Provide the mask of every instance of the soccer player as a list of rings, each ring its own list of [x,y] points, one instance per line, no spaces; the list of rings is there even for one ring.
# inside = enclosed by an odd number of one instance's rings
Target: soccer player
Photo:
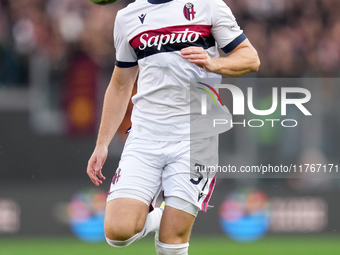
[[[116,65],[105,95],[101,122],[94,151],[88,162],[87,173],[94,184],[98,186],[105,180],[101,170],[108,153],[108,146],[116,132],[124,116],[135,81],[138,75],[138,92],[133,98],[134,107],[131,119],[132,126],[108,194],[105,218],[105,234],[108,243],[115,247],[124,247],[143,237],[151,231],[156,231],[156,250],[159,255],[181,255],[188,254],[188,250],[190,233],[196,217],[200,210],[206,211],[216,179],[190,178],[191,161],[200,159],[190,159],[190,145],[195,144],[201,146],[202,150],[209,145],[212,150],[206,150],[206,160],[216,165],[217,135],[202,137],[198,140],[190,141],[190,103],[189,90],[190,78],[213,78],[222,75],[235,77],[257,71],[259,67],[259,59],[256,51],[238,25],[229,7],[221,0],[137,0],[118,12],[115,23],[114,34],[114,42],[116,50]],[[149,213],[150,205],[160,189],[164,190],[165,208],[157,208]],[[218,48],[227,53],[220,58]]]

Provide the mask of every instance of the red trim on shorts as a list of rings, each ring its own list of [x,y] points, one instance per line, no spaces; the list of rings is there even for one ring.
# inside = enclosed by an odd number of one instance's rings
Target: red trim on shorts
[[[212,180],[210,184],[208,193],[202,204],[201,210],[205,212],[207,212],[208,204],[209,201],[213,192],[216,181],[216,174],[215,176]]]

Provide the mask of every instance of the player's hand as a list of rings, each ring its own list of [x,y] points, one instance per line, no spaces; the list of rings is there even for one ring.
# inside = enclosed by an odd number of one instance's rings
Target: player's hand
[[[94,151],[88,162],[87,171],[87,173],[92,182],[97,186],[98,186],[103,183],[101,181],[106,179],[103,175],[101,170],[107,158],[108,151],[107,147],[103,146],[99,147],[97,146]]]
[[[212,59],[202,47],[198,47],[193,46],[189,47],[188,47],[181,50],[182,57],[185,59],[188,59],[190,63],[196,64],[197,66],[206,70],[207,71],[211,71],[211,73],[214,69],[214,63]]]

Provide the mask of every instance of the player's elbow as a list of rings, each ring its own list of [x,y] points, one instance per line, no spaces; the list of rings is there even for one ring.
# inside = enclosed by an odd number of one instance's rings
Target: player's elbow
[[[250,63],[251,63],[249,67],[252,73],[253,72],[257,72],[259,69],[261,64],[260,59],[256,50],[255,51],[254,47],[251,55],[251,59]]]

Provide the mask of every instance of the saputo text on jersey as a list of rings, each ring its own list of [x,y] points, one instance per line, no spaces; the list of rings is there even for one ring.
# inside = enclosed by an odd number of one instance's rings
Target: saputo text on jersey
[[[166,34],[154,35],[150,37],[148,33],[145,33],[140,36],[140,42],[144,45],[139,47],[140,50],[144,50],[148,47],[152,47],[156,46],[158,50],[161,50],[162,46],[167,44],[184,43],[188,42],[193,43],[197,41],[200,37],[201,33],[196,31],[190,31],[188,28],[184,30],[186,31],[178,31],[174,32],[171,34]]]

